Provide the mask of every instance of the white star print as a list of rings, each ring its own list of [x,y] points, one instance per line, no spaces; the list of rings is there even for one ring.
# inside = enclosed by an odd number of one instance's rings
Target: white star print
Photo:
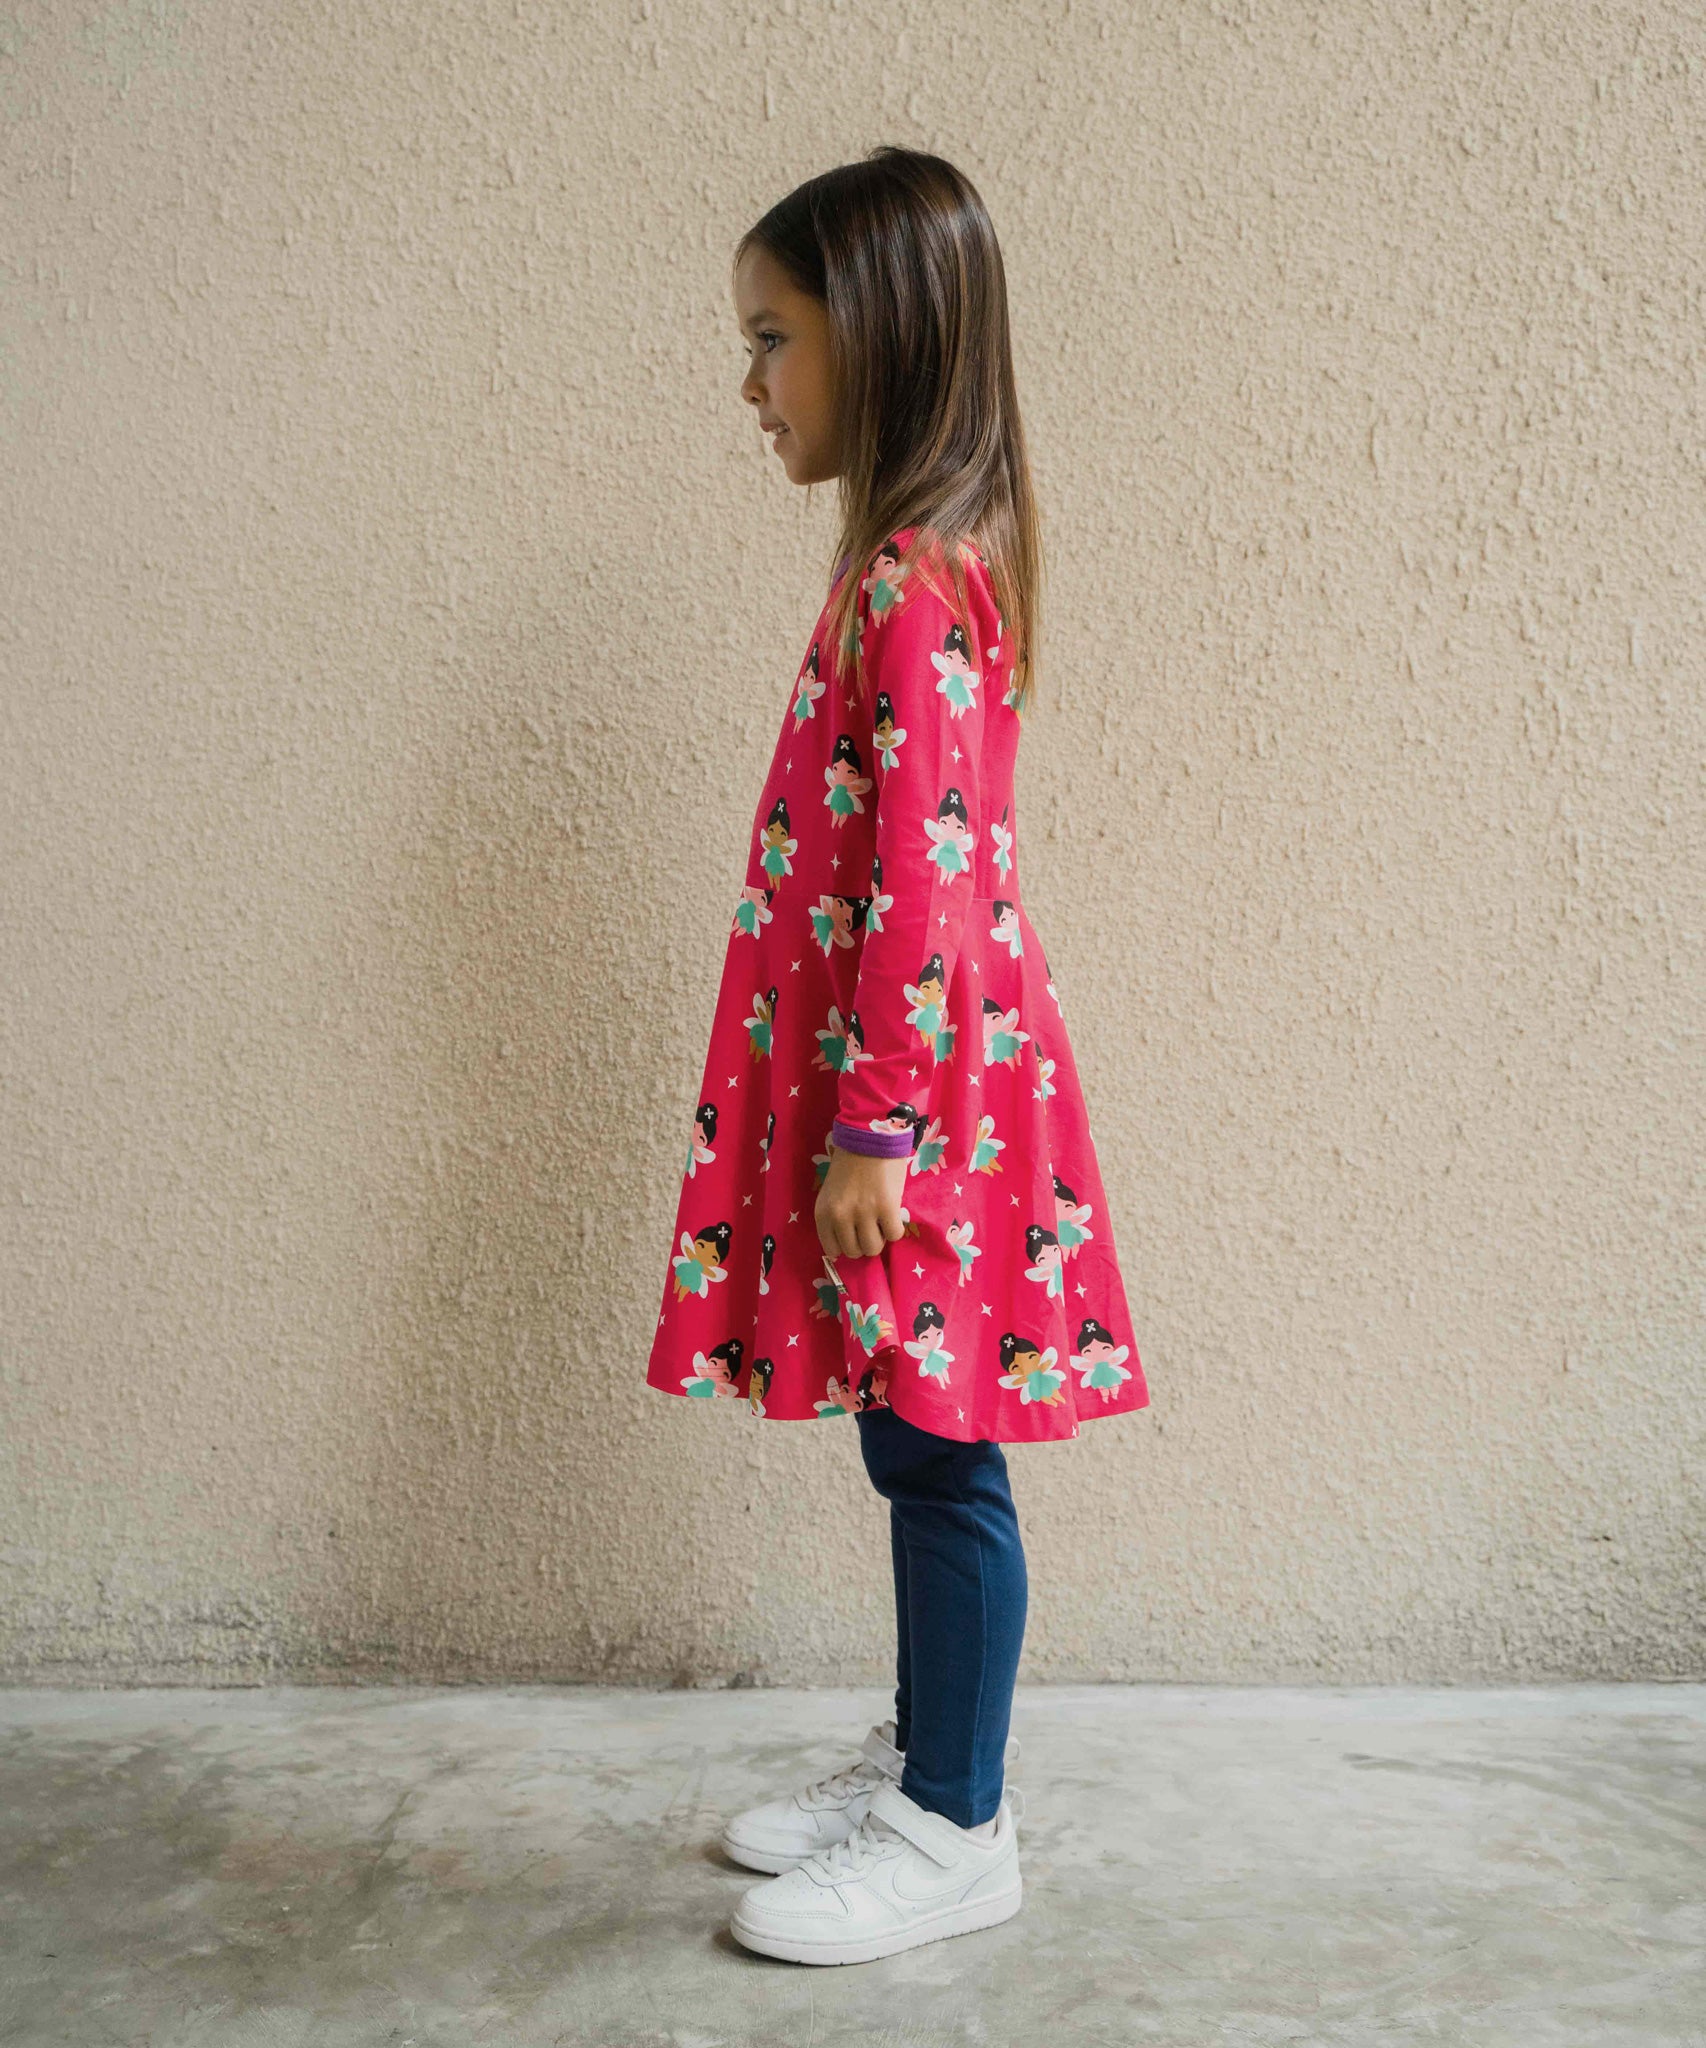
[[[1076,1285],[1075,1291],[1079,1297],[1083,1297],[1086,1292],[1085,1285],[1081,1282]]]
[[[952,751],[951,758],[957,763],[962,757],[961,752],[956,745]]]
[[[916,1263],[913,1269],[916,1276],[922,1277],[924,1270],[921,1264]]]
[[[985,1315],[992,1315],[992,1306],[986,1303],[981,1306],[981,1313]]]
[[[788,1220],[791,1224],[797,1220],[799,1211],[793,1211],[789,1213]]]
[[[738,1085],[738,1080],[736,1076],[729,1076],[727,1086],[734,1087]]]
[[[798,971],[803,963],[798,958],[791,962],[791,971]]]
[[[798,1095],[799,1091],[799,1085],[795,1084],[790,1087],[790,1098]]]

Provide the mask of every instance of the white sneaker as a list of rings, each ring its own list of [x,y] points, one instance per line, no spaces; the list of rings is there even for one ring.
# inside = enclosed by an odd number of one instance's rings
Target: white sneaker
[[[795,1792],[750,1808],[733,1817],[722,1831],[721,1846],[733,1861],[760,1871],[783,1873],[818,1851],[847,1838],[862,1821],[877,1788],[884,1782],[899,1782],[904,1766],[904,1753],[893,1746],[896,1724],[892,1718],[870,1728],[856,1762]],[[1010,1734],[1005,1751],[1006,1763],[1017,1760],[1020,1738]]]
[[[875,1959],[942,1938],[998,1924],[1017,1914],[1023,1904],[1015,1825],[1024,1812],[1023,1792],[1015,1786],[1004,1791],[991,1838],[982,1839],[911,1800],[892,1779],[876,1786],[863,1819],[849,1836],[742,1894],[730,1920],[730,1932],[749,1950],[807,1964],[841,1964]]]

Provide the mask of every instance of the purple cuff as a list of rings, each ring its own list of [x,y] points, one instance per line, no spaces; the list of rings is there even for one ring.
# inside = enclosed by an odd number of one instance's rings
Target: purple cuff
[[[895,1157],[911,1155],[916,1148],[916,1132],[912,1129],[889,1132],[878,1131],[844,1122],[838,1118],[832,1124],[831,1141],[837,1149],[876,1156]]]

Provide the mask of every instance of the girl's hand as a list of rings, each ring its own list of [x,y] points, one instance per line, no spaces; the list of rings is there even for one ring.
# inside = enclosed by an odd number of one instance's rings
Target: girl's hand
[[[831,1159],[815,1205],[815,1221],[822,1246],[829,1258],[873,1256],[905,1233],[898,1209],[911,1162],[906,1155],[893,1158],[845,1151],[830,1143]]]

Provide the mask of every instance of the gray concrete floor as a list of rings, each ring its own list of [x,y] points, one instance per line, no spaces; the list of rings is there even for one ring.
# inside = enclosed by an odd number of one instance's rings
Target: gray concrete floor
[[[0,2041],[341,2048],[346,2044],[592,2044],[592,2048],[905,2048],[1085,2044],[1452,2044],[1452,2048],[1626,2048],[1706,2042],[1706,1685],[1585,1685],[1518,1689],[1020,1687],[1023,1912],[1007,1924],[869,1964],[818,1969],[750,1956],[725,1929],[740,1890],[764,1880],[724,1859],[715,1838],[726,1813],[841,1763],[891,1703],[887,1690],[648,1691],[572,1688],[0,1691]]]

